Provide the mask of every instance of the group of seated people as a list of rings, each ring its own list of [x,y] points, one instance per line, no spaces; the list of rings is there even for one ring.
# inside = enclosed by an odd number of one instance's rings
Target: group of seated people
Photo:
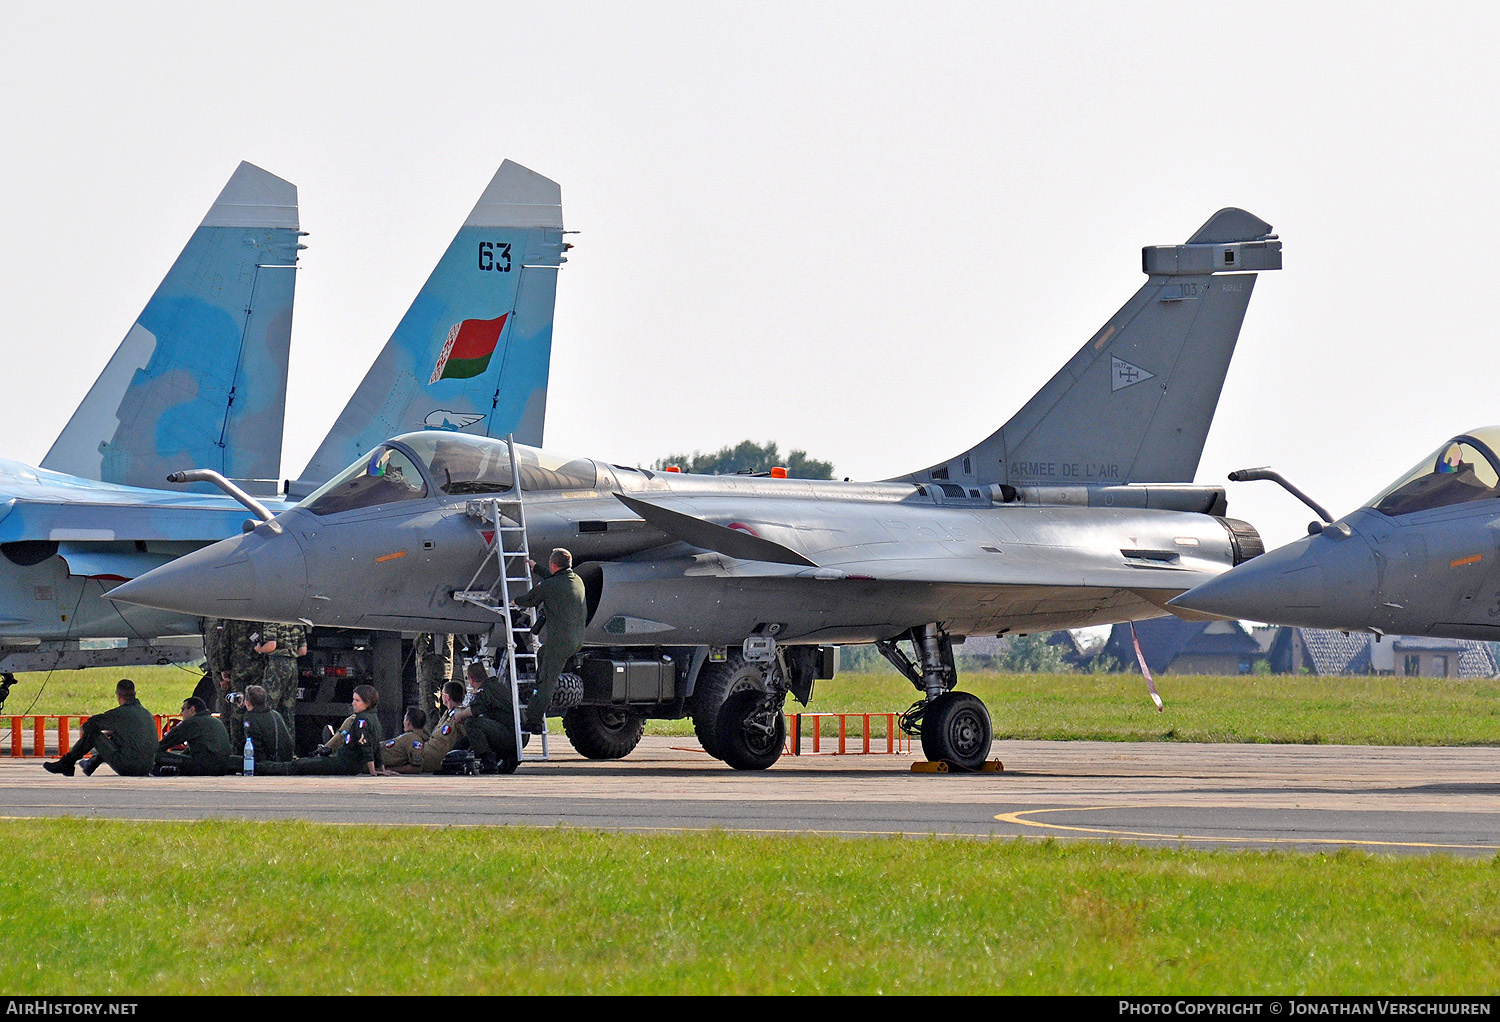
[[[222,721],[196,695],[182,702],[181,721],[158,739],[154,717],[137,701],[133,681],[122,679],[116,687],[117,707],[84,720],[78,742],[60,759],[42,764],[47,771],[71,777],[80,763],[86,776],[105,764],[124,776],[218,776],[245,772],[245,739],[250,741],[254,773],[270,775],[385,775],[438,773],[449,753],[458,748],[472,748],[481,771],[494,772],[515,761],[515,735],[509,690],[476,662],[468,667],[468,688],[452,680],[441,689],[441,712],[429,728],[427,711],[414,705],[405,711],[402,735],[385,741],[377,714],[378,694],[372,685],[355,687],[350,712],[337,730],[326,728],[326,739],[309,757],[296,757],[293,739],[281,714],[270,708],[266,688],[254,684],[245,689],[244,735],[233,741]]]

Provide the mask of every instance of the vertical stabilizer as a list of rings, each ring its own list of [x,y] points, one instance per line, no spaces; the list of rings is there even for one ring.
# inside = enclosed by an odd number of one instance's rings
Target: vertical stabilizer
[[[239,480],[276,480],[279,476],[299,229],[296,186],[251,164],[241,163],[42,462],[43,468],[108,482],[160,488],[171,471],[207,467]]]
[[[1258,272],[1281,268],[1281,245],[1267,224],[1241,209],[1227,208],[1216,213],[1185,245],[1143,248],[1143,269],[1149,280],[1010,421],[978,445],[956,457],[904,478],[1022,486],[1116,484],[1132,482],[1190,482],[1194,477]]]
[[[504,162],[302,474],[294,493],[321,483],[391,436],[416,429],[449,429],[496,437],[514,433],[518,441],[537,446],[542,438],[558,268],[565,262],[560,187],[554,182],[510,161]]]

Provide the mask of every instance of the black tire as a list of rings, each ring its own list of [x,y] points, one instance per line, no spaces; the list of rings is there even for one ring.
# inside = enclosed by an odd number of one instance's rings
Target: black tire
[[[779,707],[762,692],[743,690],[733,694],[723,703],[718,716],[718,745],[723,760],[733,768],[741,770],[765,770],[782,756],[786,734],[785,719]]]
[[[765,672],[759,664],[746,661],[740,652],[730,652],[723,663],[705,663],[700,672],[692,696],[691,712],[696,736],[706,752],[717,758],[723,758],[718,741],[718,726],[720,709],[731,694],[743,691],[766,692]]]
[[[507,775],[514,774],[517,770],[520,762],[513,758],[502,758],[497,761],[496,768],[496,773],[500,775]]]
[[[978,696],[965,692],[947,692],[930,701],[922,718],[921,737],[923,751],[929,761],[946,761],[966,770],[978,770],[988,758],[992,742],[992,725],[986,708]]]
[[[578,706],[582,703],[584,695],[584,684],[581,676],[573,672],[563,672],[559,676],[548,707],[548,715],[554,715]]]
[[[643,734],[645,718],[622,709],[593,706],[577,706],[566,711],[562,717],[564,731],[575,750],[587,758],[595,760],[609,760],[623,758],[637,746]]]

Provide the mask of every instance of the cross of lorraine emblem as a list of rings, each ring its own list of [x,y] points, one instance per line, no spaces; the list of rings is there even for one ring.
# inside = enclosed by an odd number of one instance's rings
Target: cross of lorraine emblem
[[[1115,356],[1111,356],[1112,381],[1111,388],[1113,393],[1153,378],[1155,374]]]

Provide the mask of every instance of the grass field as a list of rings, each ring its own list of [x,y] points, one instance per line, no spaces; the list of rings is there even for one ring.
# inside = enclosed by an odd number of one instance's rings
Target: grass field
[[[1500,987],[1500,860],[1169,851],[1096,844],[699,835],[633,835],[519,828],[437,829],[214,822],[193,824],[51,820],[5,823],[9,852],[0,898],[9,952],[0,972],[3,993],[632,993],[1474,993]]]
[[[983,697],[990,711],[997,738],[1418,745],[1500,744],[1500,681],[1366,676],[1321,678],[1301,675],[1216,677],[1164,676],[1157,681],[1167,709],[1157,714],[1139,674],[1052,675],[967,673],[961,686]],[[93,713],[112,704],[113,683],[124,673],[136,680],[142,703],[156,713],[174,713],[201,677],[197,672],[171,666],[22,675],[8,702],[6,713]],[[845,673],[830,681],[818,681],[810,710],[827,712],[900,711],[917,696],[911,685],[893,672]],[[652,721],[648,734],[691,735],[691,721]],[[835,723],[824,722],[824,734],[836,733]],[[884,737],[883,720],[871,732]],[[787,710],[800,709],[792,699]]]

